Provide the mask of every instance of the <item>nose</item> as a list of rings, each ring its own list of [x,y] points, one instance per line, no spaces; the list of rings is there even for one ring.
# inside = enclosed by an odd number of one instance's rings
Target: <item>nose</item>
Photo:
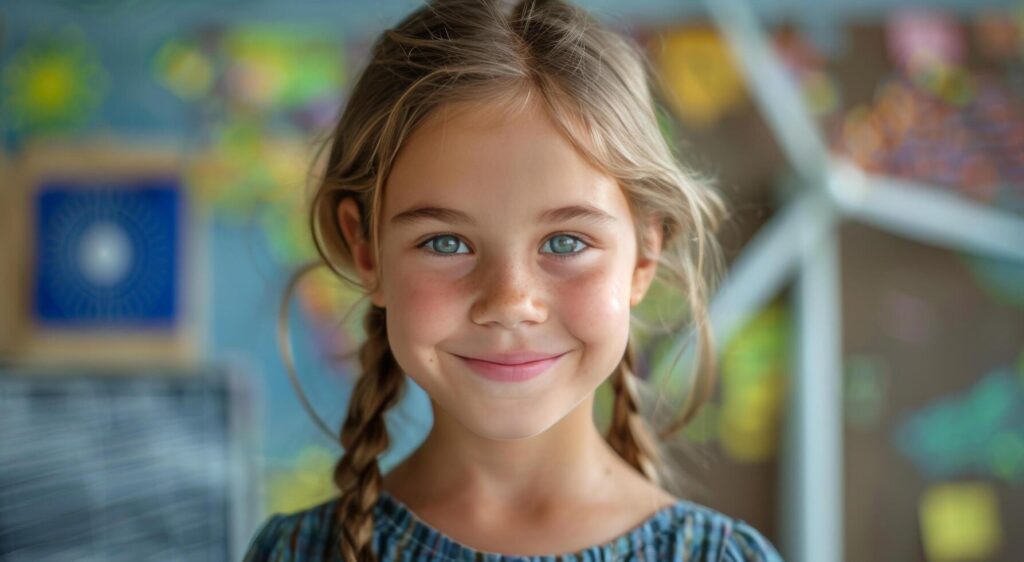
[[[543,299],[541,282],[530,266],[504,258],[500,264],[481,264],[487,269],[480,277],[481,287],[478,298],[471,308],[472,321],[478,325],[497,324],[509,329],[517,328],[522,323],[543,323],[547,314]]]

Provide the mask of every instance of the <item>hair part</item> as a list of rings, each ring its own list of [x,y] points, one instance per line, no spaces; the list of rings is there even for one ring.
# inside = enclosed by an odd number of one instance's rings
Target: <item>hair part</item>
[[[373,46],[371,58],[354,85],[338,123],[322,148],[329,151],[310,206],[310,229],[322,262],[348,284],[368,294],[378,291],[382,271],[376,277],[377,286],[365,287],[350,274],[355,271],[352,251],[341,232],[336,213],[342,199],[354,198],[361,214],[362,239],[368,241],[381,268],[380,229],[384,186],[403,141],[436,110],[463,102],[500,104],[512,113],[537,100],[576,150],[593,166],[617,180],[634,214],[639,253],[651,258],[647,226],[660,223],[663,240],[655,282],[681,287],[698,344],[695,368],[681,414],[657,432],[646,419],[644,396],[653,395],[638,376],[632,330],[624,356],[610,377],[615,396],[611,422],[606,439],[618,454],[647,478],[660,485],[677,486],[659,440],[672,436],[692,418],[714,390],[715,353],[708,318],[707,298],[721,268],[721,253],[713,235],[724,215],[724,203],[705,181],[680,167],[659,128],[651,89],[654,73],[637,45],[599,24],[583,10],[562,0],[522,0],[510,6],[499,0],[432,0],[380,35]],[[334,516],[339,548],[346,562],[372,562],[373,507],[380,494],[382,478],[377,458],[390,446],[383,414],[397,403],[404,388],[404,376],[389,348],[384,309],[372,305],[365,318],[366,340],[358,350],[362,372],[354,388],[340,437],[344,452],[335,467],[334,480],[341,493]],[[633,316],[636,329],[655,331]],[[679,326],[662,327],[669,334]]]

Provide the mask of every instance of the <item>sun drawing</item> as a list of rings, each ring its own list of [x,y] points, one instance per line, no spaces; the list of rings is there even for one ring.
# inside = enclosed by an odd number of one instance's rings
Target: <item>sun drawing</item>
[[[107,74],[99,62],[94,50],[77,30],[32,39],[13,55],[3,73],[4,106],[11,123],[16,129],[26,132],[58,132],[73,129],[85,123],[99,105],[107,88]]]

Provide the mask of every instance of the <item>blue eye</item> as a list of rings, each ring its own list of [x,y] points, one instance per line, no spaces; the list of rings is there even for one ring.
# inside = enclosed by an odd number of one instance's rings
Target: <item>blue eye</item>
[[[425,246],[431,246],[434,248],[430,252],[446,257],[457,255],[449,250],[456,250],[462,242],[457,238],[454,235],[445,235],[440,235],[429,239],[420,244],[418,247],[422,248]],[[441,244],[432,244],[437,241],[447,241],[447,243]]]
[[[548,239],[548,242],[552,242],[552,248],[558,247],[560,249],[570,251],[563,253],[554,253],[555,257],[562,259],[573,257],[583,252],[588,245],[578,238],[574,236],[564,234],[560,234]],[[573,248],[577,248],[576,243],[583,247],[576,251]],[[556,245],[553,241],[561,241],[561,243]]]
[[[426,249],[429,253],[444,257],[451,257],[465,254],[457,252],[459,246],[465,244],[454,235],[442,234],[426,240],[417,246],[417,248]],[[556,252],[551,255],[559,259],[566,259],[574,257],[582,253],[589,247],[583,240],[575,236],[564,234],[559,234],[548,239],[545,244],[552,243],[552,247],[561,250],[570,250],[566,252]],[[581,247],[577,251],[573,251],[578,243]]]

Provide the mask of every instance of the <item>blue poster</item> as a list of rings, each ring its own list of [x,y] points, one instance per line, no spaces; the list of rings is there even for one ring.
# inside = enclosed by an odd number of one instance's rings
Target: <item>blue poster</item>
[[[85,186],[67,181],[45,182],[35,194],[36,217],[32,315],[37,323],[49,327],[85,328],[138,327],[173,328],[180,315],[179,275],[181,245],[179,240],[182,198],[178,180],[161,178]]]

